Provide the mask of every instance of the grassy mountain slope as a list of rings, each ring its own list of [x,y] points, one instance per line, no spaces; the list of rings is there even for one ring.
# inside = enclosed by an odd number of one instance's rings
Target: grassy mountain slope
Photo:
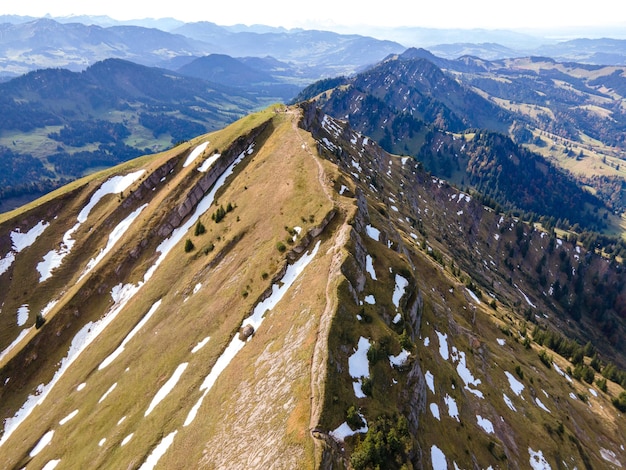
[[[428,468],[441,457],[461,467],[526,468],[533,459],[545,459],[551,467],[602,467],[624,462],[625,418],[611,402],[624,390],[623,312],[609,312],[617,342],[607,341],[586,306],[578,319],[567,318],[562,285],[584,298],[596,296],[585,283],[584,293],[574,291],[577,275],[560,268],[566,266],[599,278],[594,287],[623,294],[619,265],[606,262],[592,252],[482,206],[478,201],[423,171],[412,159],[388,154],[367,137],[312,107],[268,109],[160,154],[147,156],[83,179],[0,219],[0,323],[0,401],[4,424],[0,440],[2,465],[10,469],[58,463],[58,468],[94,467],[177,468],[290,468],[373,467],[382,461],[387,468]],[[38,267],[47,254],[66,245],[68,253],[44,281]],[[559,334],[578,347],[547,351],[547,332]],[[534,284],[530,271],[543,253],[546,287]],[[579,372],[592,361],[611,379],[604,386],[599,371],[587,383]],[[525,387],[517,395],[506,375],[510,373]],[[118,241],[106,249],[115,233]]]

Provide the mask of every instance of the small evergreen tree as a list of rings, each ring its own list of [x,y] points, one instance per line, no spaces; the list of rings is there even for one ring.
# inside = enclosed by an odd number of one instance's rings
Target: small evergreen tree
[[[192,251],[195,247],[193,243],[190,239],[186,239],[184,249],[186,253],[188,253]]]
[[[206,232],[206,228],[205,227],[199,219],[195,227],[194,234],[196,236],[198,236],[205,233]]]

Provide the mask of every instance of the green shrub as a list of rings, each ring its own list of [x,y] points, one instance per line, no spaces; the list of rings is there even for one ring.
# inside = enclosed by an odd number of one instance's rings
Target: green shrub
[[[226,211],[223,206],[219,205],[221,206],[212,214],[212,220],[213,220],[217,223],[219,223],[225,217],[226,213]]]
[[[373,382],[371,378],[372,377],[363,377],[362,380],[362,384],[361,388],[363,393],[367,396],[370,397],[372,396],[373,388]]]
[[[206,231],[206,229],[202,222],[198,220],[198,221],[195,227],[194,234],[196,236],[198,236],[205,233]]]
[[[546,367],[551,368],[553,360],[552,356],[547,354],[545,350],[543,350],[539,353],[539,357],[541,361]]]
[[[281,241],[280,241],[276,243],[276,247],[278,251],[282,253],[286,251],[286,245]]]
[[[613,404],[616,408],[622,412],[626,412],[626,391],[622,391],[620,395],[612,400]]]
[[[193,243],[190,239],[186,239],[184,247],[185,252],[187,253],[192,251],[195,247]]]
[[[361,429],[365,424],[362,418],[359,414],[358,411],[354,405],[351,405],[348,409],[346,413],[346,422],[352,430]]]
[[[410,456],[413,446],[413,442],[408,427],[408,422],[403,415],[397,416],[379,416],[369,429],[364,439],[357,443],[351,457],[351,464],[355,470],[380,468],[393,469],[407,468],[406,464],[410,462]]]

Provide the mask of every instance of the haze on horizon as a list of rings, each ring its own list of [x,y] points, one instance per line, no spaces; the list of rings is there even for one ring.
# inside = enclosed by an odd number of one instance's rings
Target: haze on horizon
[[[370,0],[339,2],[328,0],[317,0],[305,9],[297,8],[289,0],[274,0],[263,2],[244,0],[213,5],[192,0],[180,0],[176,2],[152,2],[148,8],[143,3],[115,0],[86,2],[77,0],[59,0],[52,2],[45,0],[30,0],[3,5],[0,14],[42,17],[48,15],[55,17],[87,15],[103,15],[121,21],[145,19],[173,18],[185,22],[209,21],[220,25],[259,24],[277,27],[353,31],[359,30],[364,31],[398,27],[510,29],[546,31],[564,29],[626,27],[626,7],[621,4],[617,13],[615,3],[601,2],[591,5],[581,0],[558,0],[547,2],[543,0],[529,0],[513,3],[491,0],[431,2],[419,4],[408,0],[392,0],[384,2]]]

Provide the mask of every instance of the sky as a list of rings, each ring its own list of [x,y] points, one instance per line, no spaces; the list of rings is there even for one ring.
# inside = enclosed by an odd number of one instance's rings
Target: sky
[[[171,17],[185,22],[208,21],[222,25],[245,24],[262,24],[289,28],[324,29],[332,30],[373,26],[380,27],[414,26],[440,28],[531,29],[591,26],[626,26],[626,4],[620,0],[597,0],[593,2],[578,0],[530,0],[511,2],[500,0],[426,0],[342,0],[311,0],[307,2],[295,2],[291,0],[248,0],[208,1],[189,0],[138,2],[123,0],[54,0],[23,0],[5,3],[0,9],[0,14],[12,14],[34,16],[105,15],[118,20]]]

